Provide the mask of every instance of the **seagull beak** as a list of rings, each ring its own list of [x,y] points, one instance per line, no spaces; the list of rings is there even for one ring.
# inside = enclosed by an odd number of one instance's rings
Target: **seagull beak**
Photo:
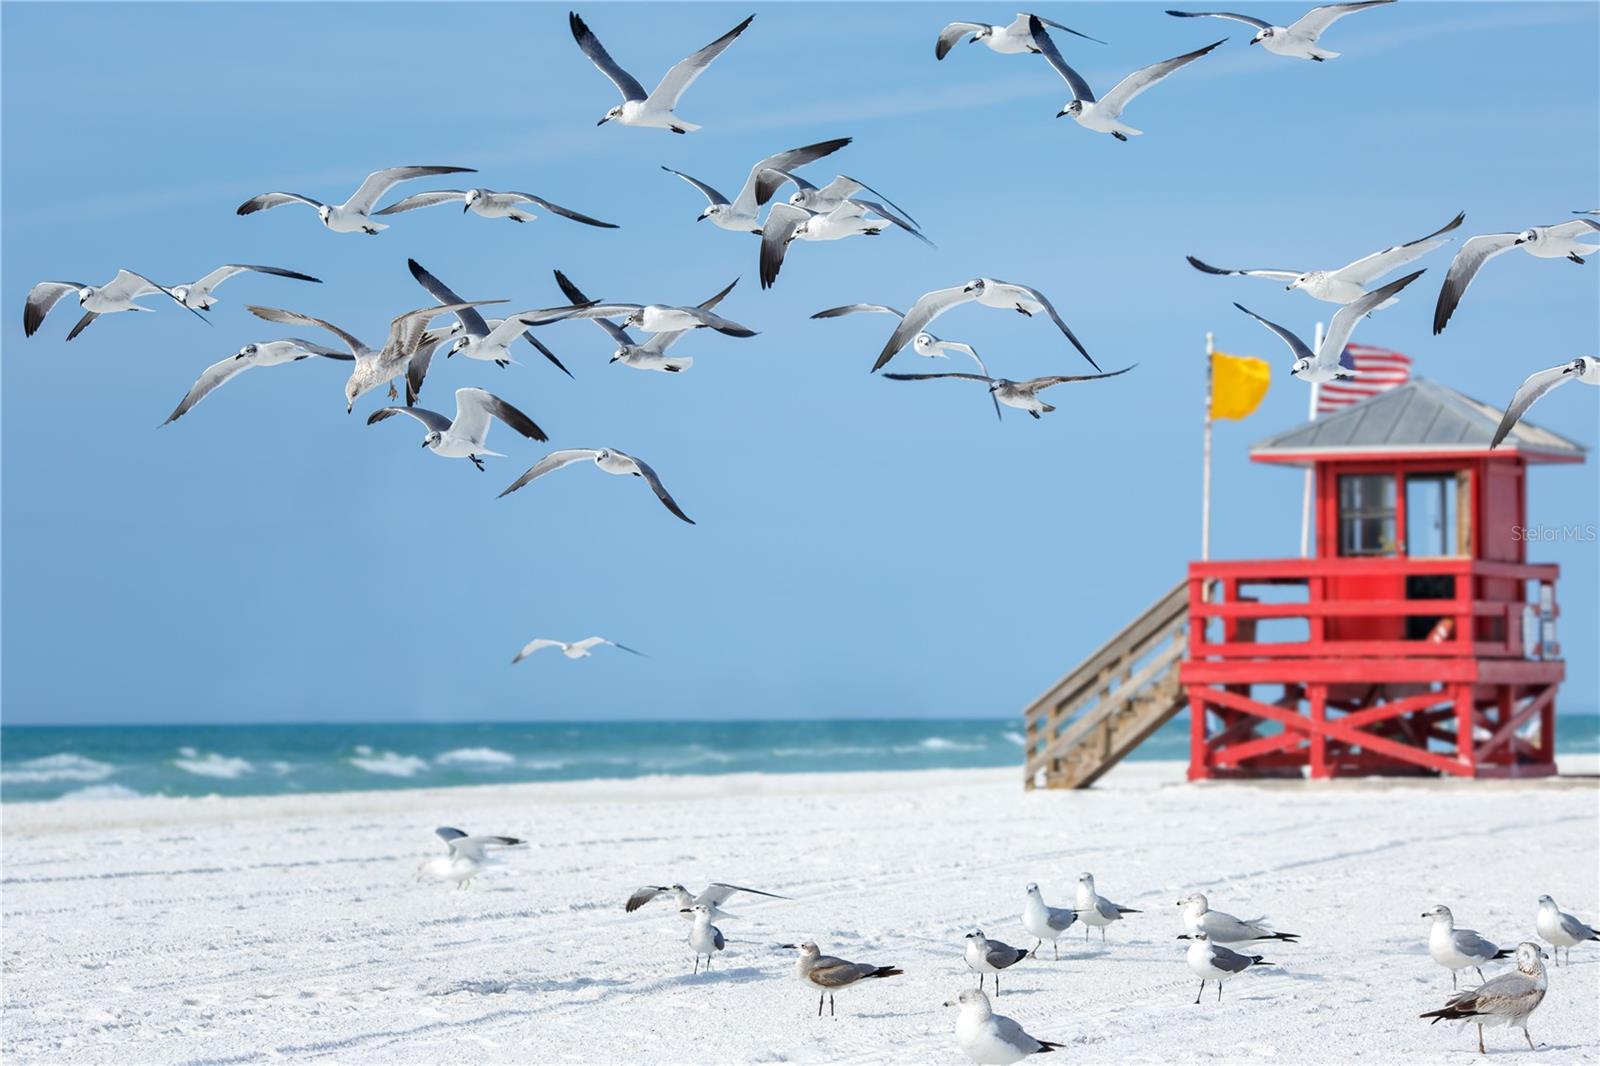
[[[471,204],[464,203],[463,208],[463,213],[467,213],[470,209]]]
[[[685,914],[693,913],[691,908],[680,908],[680,913]]]
[[[352,413],[353,411],[353,403],[349,403],[351,404],[347,404],[347,414]]]
[[[943,1002],[943,1006],[948,1008],[949,1007],[957,1006],[958,1004],[953,1000],[947,1000]]]
[[[1252,46],[1258,43],[1257,38],[1253,38],[1249,40],[1248,44]]]
[[[1065,109],[1060,110],[1055,117],[1059,118],[1064,116],[1067,114],[1067,110]]]
[[[609,121],[609,116],[607,116],[598,121],[596,125],[599,126],[603,125]]]
[[[425,438],[420,445],[424,448],[428,447],[428,442]]]
[[[798,950],[798,945],[791,943],[784,943],[777,946],[783,949]]]

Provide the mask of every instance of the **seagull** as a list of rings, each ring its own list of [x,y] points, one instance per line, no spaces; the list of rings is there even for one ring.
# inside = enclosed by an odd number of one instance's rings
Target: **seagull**
[[[436,857],[421,864],[415,879],[419,881],[425,877],[454,881],[458,889],[463,888],[489,863],[485,850],[490,846],[510,847],[526,843],[523,839],[507,836],[470,836],[457,828],[441,827],[434,831],[447,845],[449,855]]]
[[[1291,943],[1298,942],[1299,934],[1272,931],[1261,917],[1245,921],[1227,913],[1210,910],[1205,894],[1195,893],[1178,900],[1177,905],[1183,908],[1182,919],[1188,933],[1178,939],[1191,939],[1194,935],[1205,934],[1214,943],[1235,943],[1256,940],[1278,940]]]
[[[794,240],[831,241],[859,235],[875,236],[893,224],[932,247],[932,243],[911,224],[877,202],[861,200],[845,200],[826,213],[813,212],[786,204],[774,204],[763,228],[759,262],[762,289],[772,287],[780,270],[788,247]],[[879,218],[866,218],[869,213],[878,214]]]
[[[363,232],[373,236],[389,226],[372,220],[371,213],[379,198],[397,183],[423,177],[455,173],[473,173],[474,169],[450,166],[403,166],[378,170],[368,175],[355,192],[342,204],[330,205],[296,193],[274,192],[265,193],[247,200],[236,209],[236,214],[243,216],[290,203],[303,203],[315,209],[325,227],[337,233]]]
[[[954,307],[974,301],[989,307],[1014,310],[1029,317],[1043,310],[1097,372],[1099,367],[1064,322],[1046,297],[1036,289],[980,276],[960,286],[925,293],[911,307],[886,343],[872,369],[878,371],[935,318]]]
[[[1055,410],[1055,406],[1038,399],[1038,393],[1046,388],[1063,383],[1097,380],[1117,376],[1133,369],[1134,364],[1121,370],[1097,374],[1070,376],[1048,376],[1020,381],[961,372],[931,373],[884,373],[883,378],[904,381],[944,379],[954,379],[986,382],[993,400],[997,403],[1025,411],[1036,419]],[[998,418],[1000,413],[997,405],[996,412]]]
[[[1587,256],[1600,251],[1600,245],[1582,243],[1581,239],[1600,230],[1600,222],[1592,218],[1582,217],[1548,226],[1536,226],[1518,233],[1498,233],[1475,236],[1465,242],[1451,263],[1436,305],[1432,332],[1437,335],[1443,331],[1463,296],[1484,263],[1491,258],[1516,247],[1536,257],[1548,259],[1567,259],[1581,265]]]
[[[547,360],[570,378],[571,374],[557,356],[527,329],[528,325],[557,321],[575,308],[568,307],[531,310],[508,316],[492,325],[472,306],[460,306],[456,313],[459,328],[451,332],[454,339],[446,353],[448,357],[461,353],[466,358],[493,362],[502,367],[513,361],[508,348],[519,338],[525,339],[545,356]],[[462,298],[413,259],[409,259],[408,266],[414,278],[441,304],[464,305]]]
[[[1564,364],[1534,373],[1527,378],[1517,390],[1496,431],[1490,446],[1492,450],[1501,444],[1510,431],[1537,400],[1556,387],[1569,381],[1580,381],[1590,385],[1600,385],[1600,360],[1592,356],[1580,356]]]
[[[595,304],[577,310],[567,317],[578,318],[620,318],[622,327],[636,326],[648,333],[675,332],[698,328],[709,328],[729,336],[742,337],[756,336],[756,331],[715,314],[703,306],[688,307],[660,304],[612,303]]]
[[[818,1017],[821,1017],[824,998],[828,1001],[830,1017],[834,1014],[834,993],[868,979],[885,978],[904,974],[898,967],[850,962],[836,957],[821,955],[818,945],[810,941],[799,944],[782,944],[782,948],[800,951],[795,973],[799,980],[819,990]]]
[[[583,460],[590,460],[602,471],[615,475],[630,475],[643,477],[666,508],[687,524],[696,524],[681,509],[664,487],[655,471],[645,462],[614,449],[567,449],[553,452],[544,457],[526,471],[499,496],[505,496],[549,472]]]
[[[431,346],[438,344],[440,335],[427,329],[428,322],[436,316],[469,307],[506,302],[501,299],[438,305],[406,312],[392,319],[383,348],[374,350],[346,331],[324,320],[292,311],[247,304],[247,310],[264,320],[286,324],[317,326],[335,335],[348,347],[354,357],[354,368],[344,390],[348,414],[357,398],[403,374],[407,376],[408,402],[413,402],[421,381],[408,374],[412,357],[424,351],[431,356]],[[396,394],[391,383],[390,393],[392,399]]]
[[[1060,959],[1057,939],[1077,920],[1077,912],[1071,909],[1051,907],[1044,903],[1038,884],[1030,883],[1026,888],[1026,900],[1021,917],[1022,924],[1026,931],[1038,939],[1032,953],[1035,958],[1045,938],[1051,940],[1056,959]]]
[[[293,338],[284,340],[245,344],[238,352],[207,367],[163,424],[169,424],[184,415],[213,391],[240,373],[253,367],[275,366],[316,356],[345,361],[353,361],[352,355],[303,340]]]
[[[1250,16],[1224,12],[1188,12],[1168,10],[1167,15],[1183,18],[1213,17],[1237,21],[1254,27],[1257,31],[1250,41],[1250,45],[1261,44],[1264,49],[1277,55],[1321,62],[1341,54],[1318,47],[1319,36],[1337,20],[1351,13],[1395,2],[1392,0],[1363,0],[1359,2],[1325,5],[1314,8],[1286,27],[1277,26]]]
[[[1144,132],[1121,122],[1123,110],[1135,97],[1183,66],[1205,55],[1223,43],[1226,39],[1135,71],[1120,81],[1098,101],[1088,83],[1066,63],[1037,17],[1031,17],[1030,30],[1034,41],[1049,63],[1068,84],[1074,97],[1055,117],[1070,115],[1083,128],[1108,133],[1123,142]]]
[[[1383,249],[1335,270],[1302,271],[1277,269],[1223,269],[1206,263],[1193,256],[1185,256],[1191,266],[1202,272],[1215,275],[1236,275],[1288,281],[1287,291],[1299,289],[1317,300],[1343,305],[1351,302],[1366,294],[1368,285],[1385,275],[1448,243],[1452,239],[1441,236],[1458,228],[1464,222],[1464,213],[1460,213],[1448,223],[1425,237]],[[1373,310],[1381,310],[1397,301],[1391,300]]]
[[[999,972],[1029,957],[1029,952],[985,937],[980,929],[966,935],[965,960],[970,969],[979,973],[979,990],[981,991],[985,974],[994,974],[996,996],[1000,995],[999,982]]]
[[[680,120],[674,111],[682,94],[705,70],[750,24],[755,15],[750,16],[725,34],[669,69],[653,92],[648,93],[636,79],[615,62],[579,15],[569,11],[569,24],[574,37],[583,53],[621,92],[624,101],[606,112],[596,125],[615,120],[624,125],[668,129],[681,135],[699,129],[698,125]]]
[[[632,648],[599,636],[593,636],[571,643],[543,638],[532,640],[520,650],[511,662],[515,665],[535,652],[552,647],[557,648],[568,658],[573,660],[590,657],[592,648],[599,645],[611,646],[639,656],[645,654]],[[634,907],[630,905],[627,909],[631,911]]]
[[[1570,947],[1585,941],[1600,941],[1600,933],[1574,916],[1561,911],[1551,896],[1543,895],[1538,898],[1539,909],[1536,918],[1536,929],[1540,937],[1550,943],[1558,951],[1554,961],[1559,965],[1559,949],[1566,948],[1568,965],[1570,965]]]
[[[785,183],[793,183],[797,189],[788,199],[789,205],[817,213],[828,213],[850,199],[861,200],[860,193],[865,192],[895,211],[904,220],[914,226],[918,225],[914,218],[888,198],[861,181],[844,175],[838,175],[825,186],[819,188],[802,177],[782,168],[768,168],[762,173],[756,187],[758,201],[764,203]]]
[[[1524,942],[1516,949],[1517,969],[1500,975],[1477,988],[1456,994],[1439,1010],[1423,1013],[1420,1017],[1433,1019],[1432,1025],[1443,1019],[1477,1023],[1480,1054],[1486,1054],[1482,1033],[1485,1026],[1501,1026],[1521,1028],[1531,1049],[1536,1050],[1527,1029],[1527,1019],[1543,1000],[1547,987],[1547,975],[1540,959],[1548,957],[1536,944]]]
[[[982,372],[987,374],[987,369],[981,358],[969,344],[944,340],[923,329],[912,338],[911,345],[916,354],[929,358],[948,358],[948,352],[961,352],[972,358]],[[809,316],[817,320],[838,317],[860,313],[886,313],[900,319],[905,317],[904,313],[888,305],[857,303],[825,309]]]
[[[698,973],[701,955],[705,955],[705,969],[710,972],[712,954],[725,949],[726,941],[720,929],[711,924],[711,916],[710,907],[698,904],[681,912],[693,922],[688,935],[688,942],[696,952],[694,973]]]
[[[258,265],[230,264],[215,269],[195,282],[171,286],[170,293],[179,303],[192,310],[209,310],[214,306],[213,291],[220,283],[242,272],[255,272],[320,284],[319,278],[287,269]]]
[[[519,409],[500,398],[480,388],[464,387],[456,391],[456,412],[453,419],[419,407],[385,407],[374,411],[366,421],[369,426],[399,414],[407,415],[423,424],[427,430],[422,442],[423,447],[444,458],[468,458],[480,471],[485,470],[482,457],[504,457],[502,453],[488,451],[485,446],[491,418],[496,418],[524,437],[542,442],[549,440],[544,431]]]
[[[1326,382],[1355,376],[1353,362],[1346,353],[1346,345],[1356,324],[1369,313],[1385,303],[1425,272],[1419,270],[1387,284],[1343,306],[1335,313],[1319,348],[1314,352],[1293,332],[1258,315],[1236,302],[1234,306],[1257,320],[1287,344],[1295,358],[1290,372],[1293,376],[1308,382]]]
[[[824,157],[851,143],[852,138],[845,136],[781,152],[763,159],[752,167],[744,183],[732,201],[711,186],[689,175],[663,165],[661,169],[682,179],[701,192],[708,199],[708,206],[697,216],[697,221],[709,219],[720,228],[732,231],[761,233],[761,226],[757,216],[758,208],[766,203],[781,182],[772,178],[763,185],[761,178],[767,171],[787,171]]]
[[[964,37],[970,43],[981,42],[992,51],[1001,54],[1038,53],[1030,31],[1030,19],[1038,17],[1026,13],[1019,13],[1013,22],[1007,25],[994,25],[976,22],[958,21],[946,25],[937,38],[935,51],[936,59],[942,61]],[[1098,43],[1105,43],[1053,20],[1039,17],[1040,23]]]
[[[632,913],[659,896],[670,894],[677,900],[680,915],[697,906],[705,906],[715,920],[739,917],[721,909],[721,905],[734,895],[741,892],[770,898],[787,900],[791,898],[774,893],[720,882],[713,882],[703,891],[697,895],[689,893],[680,883],[667,886],[644,886],[638,889],[630,896],[625,905],[625,912]],[[580,657],[567,652],[570,658]],[[629,651],[634,649],[622,648]]]
[[[1221,1001],[1223,980],[1230,975],[1241,973],[1255,965],[1275,965],[1258,955],[1245,955],[1218,944],[1214,944],[1203,931],[1191,937],[1191,942],[1186,954],[1186,961],[1192,971],[1202,978],[1195,1004],[1199,1003],[1207,980],[1216,981],[1218,1002]]]
[[[1428,946],[1430,957],[1437,963],[1451,971],[1453,991],[1457,986],[1457,971],[1470,967],[1475,969],[1480,979],[1484,977],[1481,966],[1490,961],[1508,957],[1513,953],[1488,941],[1473,929],[1455,928],[1451,909],[1443,905],[1437,905],[1420,916],[1431,919]]]
[[[972,1062],[986,1066],[1008,1066],[1034,1054],[1046,1053],[1062,1048],[1064,1044],[1040,1040],[1026,1033],[1018,1023],[1011,1018],[994,1014],[988,997],[980,990],[966,989],[953,999],[945,1001],[944,1006],[959,1008],[956,1030],[957,1043]]]
[[[25,303],[24,318],[24,336],[32,336],[58,301],[69,294],[76,295],[79,304],[85,313],[69,332],[66,339],[70,341],[82,332],[100,315],[130,311],[150,312],[155,309],[134,302],[140,297],[156,293],[163,293],[187,308],[175,293],[139,274],[120,269],[111,281],[101,286],[92,286],[79,282],[44,281],[32,286]]]
[[[1079,876],[1076,892],[1075,906],[1080,918],[1085,924],[1085,940],[1089,939],[1089,927],[1099,927],[1102,932],[1102,942],[1105,943],[1106,927],[1130,913],[1142,913],[1138,910],[1120,906],[1097,894],[1093,874],[1084,873]]]
[[[590,226],[602,228],[620,228],[615,224],[605,222],[561,206],[531,193],[474,188],[467,190],[439,190],[419,193],[404,198],[373,213],[377,216],[385,216],[446,203],[463,203],[462,213],[471,212],[485,218],[508,218],[517,223],[536,221],[538,216],[529,212],[526,205],[535,205],[553,214]]]
[[[656,333],[643,345],[638,344],[626,330],[605,318],[593,318],[592,321],[619,344],[610,360],[637,369],[676,373],[689,369],[694,363],[693,357],[669,357],[664,353],[687,332],[681,330]],[[585,305],[592,302],[558,269],[554,275],[564,294],[576,305]],[[712,310],[738,284],[736,279],[718,293],[696,306],[701,310]]]

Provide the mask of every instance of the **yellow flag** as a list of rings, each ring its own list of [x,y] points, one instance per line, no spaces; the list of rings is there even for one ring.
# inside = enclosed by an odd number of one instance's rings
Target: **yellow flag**
[[[1270,381],[1270,366],[1266,361],[1253,357],[1237,356],[1214,352],[1212,356],[1212,388],[1211,415],[1213,419],[1243,419],[1255,411],[1268,389]]]

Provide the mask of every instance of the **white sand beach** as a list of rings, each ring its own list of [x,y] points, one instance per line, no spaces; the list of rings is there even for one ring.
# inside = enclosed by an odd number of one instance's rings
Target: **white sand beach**
[[[1353,782],[1324,785],[1186,785],[1179,763],[1129,763],[1087,793],[1023,793],[1017,770],[657,779],[221,800],[139,799],[7,805],[4,810],[4,1060],[19,1062],[202,1063],[315,1059],[348,1062],[963,1062],[943,1000],[975,983],[962,962],[963,935],[972,929],[1027,947],[1018,917],[1026,882],[1039,881],[1049,902],[1068,904],[1079,871],[1094,871],[1103,895],[1144,911],[1113,927],[1106,946],[1070,932],[1060,961],[1028,960],[1007,972],[997,1009],[1066,1048],[1051,1061],[1473,1061],[1477,1033],[1417,1018],[1449,997],[1450,976],[1426,956],[1424,909],[1439,901],[1502,946],[1532,937],[1536,898],[1544,892],[1593,923],[1600,894],[1600,805],[1594,781],[1538,783]],[[1600,1058],[1600,943],[1574,949],[1572,967],[1550,968],[1550,993],[1530,1022],[1537,1055],[1516,1031],[1489,1031],[1495,1061],[1593,1062]],[[1219,1006],[1184,966],[1176,898],[1196,889],[1243,918],[1264,914],[1303,941],[1252,948],[1278,965],[1232,979]],[[791,895],[793,902],[736,897],[723,928],[730,942],[710,973],[692,977],[686,925],[664,899],[626,915],[621,904],[638,884],[723,880]],[[806,937],[847,958],[902,966],[905,974],[838,997],[838,1017],[816,1018],[816,996],[793,979],[793,955],[775,945]],[[412,881],[417,864],[442,850],[431,830],[441,824],[531,839],[464,891]]]

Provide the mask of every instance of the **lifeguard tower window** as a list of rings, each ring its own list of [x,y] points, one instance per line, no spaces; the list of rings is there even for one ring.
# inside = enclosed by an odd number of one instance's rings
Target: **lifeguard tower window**
[[[1348,474],[1339,476],[1339,555],[1344,556],[1375,556],[1396,554],[1396,488],[1394,476],[1387,474]]]
[[[1448,472],[1437,474],[1407,474],[1406,479],[1406,555],[1414,557],[1458,556],[1468,554],[1466,531],[1461,524],[1465,515],[1457,505],[1465,488],[1465,473]]]

